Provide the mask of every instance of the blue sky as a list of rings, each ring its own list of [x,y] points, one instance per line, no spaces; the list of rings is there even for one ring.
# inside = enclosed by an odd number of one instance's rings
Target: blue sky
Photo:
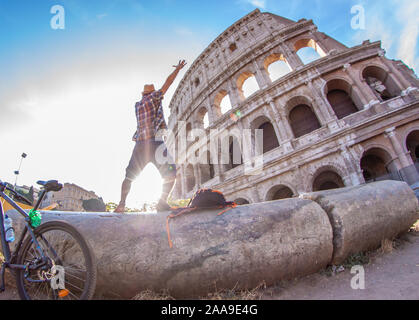
[[[356,0],[292,0],[244,0],[220,1],[165,0],[155,1],[129,0],[38,0],[0,0],[0,139],[9,143],[6,152],[4,146],[1,153],[0,180],[14,181],[13,173],[23,150],[29,154],[23,165],[20,182],[31,185],[39,178],[53,178],[76,183],[103,196],[106,201],[118,201],[119,186],[133,146],[130,140],[135,128],[133,105],[138,98],[144,83],[153,82],[159,87],[171,71],[171,66],[181,58],[187,59],[189,64],[222,32],[237,20],[256,8],[296,20],[303,18],[313,19],[320,30],[349,46],[359,45],[364,39],[381,40],[389,58],[401,59],[419,72],[419,2],[403,0],[370,1]],[[366,30],[352,30],[351,25],[351,6],[360,4],[365,8]],[[51,6],[59,4],[65,8],[65,30],[54,30],[50,28]],[[183,72],[166,96],[164,104],[167,118],[169,101]],[[138,183],[137,194],[148,192]]]

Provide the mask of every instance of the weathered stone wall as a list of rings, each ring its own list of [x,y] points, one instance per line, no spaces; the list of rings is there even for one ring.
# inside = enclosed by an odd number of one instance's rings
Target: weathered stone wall
[[[213,41],[193,63],[180,83],[170,103],[171,112],[169,124],[179,142],[186,130],[203,129],[209,137],[208,141],[188,141],[183,148],[172,139],[168,141],[172,151],[176,149],[179,171],[175,197],[188,198],[198,189],[210,187],[221,190],[230,200],[243,199],[251,203],[265,201],[272,188],[288,187],[294,196],[312,191],[317,177],[334,173],[342,179],[337,185],[354,186],[380,178],[371,176],[368,168],[361,161],[372,154],[376,162],[382,161],[386,167],[385,179],[400,179],[412,184],[419,180],[419,175],[414,166],[412,151],[406,149],[407,137],[404,132],[419,132],[418,121],[419,92],[417,76],[401,62],[387,59],[380,43],[366,41],[355,47],[349,48],[319,31],[312,20],[295,21],[256,10],[235,23]],[[271,123],[273,130],[270,139],[278,140],[278,147],[265,153],[263,171],[257,175],[251,175],[245,172],[243,164],[232,169],[221,162],[221,150],[211,150],[208,144],[224,136],[247,129],[256,129],[265,122]],[[290,113],[301,104],[308,106],[319,123],[319,128],[302,136],[296,136]],[[328,100],[328,93],[334,90],[346,92],[357,111],[339,119],[334,105]],[[195,154],[204,154],[208,149],[212,152],[214,174],[208,181],[206,168],[192,162]],[[393,95],[391,99],[383,99],[366,81],[368,74],[377,77]],[[269,70],[269,65],[279,61],[288,64],[290,71],[278,79],[272,79]],[[304,64],[297,51],[305,47],[312,47],[320,55],[318,60]],[[243,96],[242,83],[251,76],[256,80],[259,90],[247,97]],[[229,95],[232,109],[223,114],[220,108],[220,98]],[[254,160],[249,149],[241,149],[244,163],[250,163]],[[208,114],[209,126],[204,128],[203,117]],[[413,143],[419,146],[419,138]],[[216,128],[219,133],[211,133]],[[239,111],[240,117],[234,116]]]

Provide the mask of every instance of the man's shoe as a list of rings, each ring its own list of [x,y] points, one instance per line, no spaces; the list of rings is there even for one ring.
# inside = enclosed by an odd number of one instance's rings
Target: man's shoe
[[[163,212],[170,211],[171,209],[171,207],[166,203],[168,202],[159,202],[156,207],[157,212]]]

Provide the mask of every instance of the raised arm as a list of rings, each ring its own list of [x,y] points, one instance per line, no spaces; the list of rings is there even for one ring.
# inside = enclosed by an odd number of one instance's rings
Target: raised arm
[[[169,76],[161,89],[164,95],[167,91],[172,84],[173,82],[176,78],[179,72],[186,64],[185,60],[180,60],[178,64],[179,65],[173,66],[175,69]]]

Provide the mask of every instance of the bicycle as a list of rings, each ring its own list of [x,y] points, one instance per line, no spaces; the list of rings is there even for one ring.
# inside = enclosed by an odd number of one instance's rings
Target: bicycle
[[[3,207],[0,200],[0,235],[4,259],[1,269],[0,278],[0,292],[5,291],[5,271],[7,267],[15,277],[18,291],[20,298],[26,300],[84,300],[91,299],[95,293],[97,272],[95,258],[89,245],[77,229],[66,222],[60,221],[49,221],[41,224],[38,209],[47,193],[60,191],[64,186],[55,180],[36,182],[43,187],[36,205],[28,214],[6,194],[6,190],[15,195],[15,191],[0,180],[0,197],[6,201],[25,218],[25,224],[13,253],[6,239],[6,231],[4,225],[4,216]]]

